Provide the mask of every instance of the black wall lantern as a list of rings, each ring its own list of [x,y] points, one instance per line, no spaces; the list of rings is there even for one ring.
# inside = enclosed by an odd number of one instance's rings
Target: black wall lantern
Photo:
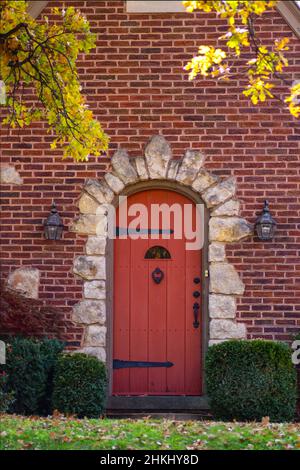
[[[274,236],[275,230],[277,225],[275,221],[272,217],[270,213],[269,207],[269,203],[267,200],[264,202],[264,206],[262,214],[258,217],[255,223],[255,227],[257,235],[260,240],[272,240]]]
[[[44,228],[45,238],[51,240],[60,240],[62,235],[63,227],[64,227],[61,220],[56,208],[56,205],[53,201],[50,214],[44,224]]]

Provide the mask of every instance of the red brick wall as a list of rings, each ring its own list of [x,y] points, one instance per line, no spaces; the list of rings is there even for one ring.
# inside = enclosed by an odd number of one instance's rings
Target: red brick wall
[[[275,240],[266,244],[255,239],[227,247],[228,258],[238,269],[246,286],[246,292],[239,305],[239,318],[248,325],[248,336],[287,339],[300,325],[300,234],[299,230],[300,191],[299,123],[276,103],[253,108],[241,94],[242,80],[221,83],[200,79],[190,84],[183,70],[184,63],[196,52],[198,44],[213,44],[225,29],[223,21],[210,14],[126,14],[124,1],[66,1],[66,5],[76,5],[88,16],[92,30],[98,34],[97,47],[79,66],[83,89],[89,104],[111,137],[110,156],[116,147],[123,146],[133,155],[140,155],[149,137],[160,132],[170,141],[175,155],[180,156],[187,147],[201,148],[207,155],[207,167],[223,176],[234,175],[238,178],[238,196],[242,202],[242,215],[253,222],[265,198],[269,199],[272,212],[279,225]],[[109,160],[103,157],[83,165],[61,159],[61,153],[49,149],[50,138],[43,123],[23,130],[2,131],[2,161],[14,164],[24,179],[24,185],[2,187],[2,272],[5,277],[12,270],[21,266],[34,266],[41,270],[40,298],[46,303],[59,307],[68,318],[71,306],[82,298],[82,283],[72,275],[72,264],[75,256],[83,253],[85,238],[65,231],[62,241],[54,243],[44,240],[42,223],[48,214],[51,202],[55,199],[65,224],[69,224],[76,212],[76,199],[86,178],[100,177],[108,168]],[[291,41],[288,55],[291,75],[285,76],[292,81],[300,76],[300,43],[278,12],[266,14],[258,23],[260,35],[266,44],[286,35]],[[81,330],[70,324],[66,332],[68,339],[76,344],[81,338]],[[278,90],[279,94],[288,90],[284,87]],[[50,10],[44,11],[51,18]],[[62,3],[51,1],[53,5]]]

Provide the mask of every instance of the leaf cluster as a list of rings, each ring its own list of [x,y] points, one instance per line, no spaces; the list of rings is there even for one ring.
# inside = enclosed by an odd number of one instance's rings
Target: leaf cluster
[[[42,21],[37,21],[27,13],[27,2],[23,0],[14,1],[10,0],[3,0],[0,6],[0,67],[1,79],[5,86],[6,92],[6,100],[4,104],[9,107],[9,113],[3,123],[13,127],[22,127],[40,119],[45,119],[49,125],[49,132],[53,129],[56,135],[50,147],[54,150],[58,144],[62,148],[65,157],[71,156],[77,161],[84,161],[88,159],[89,153],[98,156],[108,148],[108,137],[103,130],[99,122],[95,120],[92,112],[88,107],[80,85],[76,63],[80,54],[87,54],[95,46],[96,36],[91,33],[89,22],[75,7],[62,8],[54,7],[51,12],[57,20],[50,22],[47,16],[43,17]],[[27,90],[34,88],[36,100],[31,101],[28,97]]]
[[[285,54],[288,49],[289,39],[285,37],[281,39],[276,39],[271,49],[262,44],[255,31],[255,22],[258,17],[276,6],[277,1],[204,1],[184,1],[183,3],[189,13],[196,10],[203,11],[207,13],[216,12],[219,17],[226,20],[228,29],[225,35],[219,37],[219,41],[225,41],[225,48],[223,49],[212,46],[200,46],[197,56],[193,57],[185,66],[185,70],[189,71],[189,79],[193,80],[199,75],[206,77],[217,78],[221,80],[228,80],[234,77],[232,70],[236,68],[236,62],[239,58],[243,50],[249,49],[253,56],[247,63],[245,69],[238,68],[242,75],[247,75],[248,83],[242,94],[250,98],[254,106],[269,99],[279,98],[273,91],[275,78],[286,82],[280,75],[289,64]],[[284,100],[291,114],[297,118],[300,116],[300,85],[295,85],[290,88],[290,93]]]

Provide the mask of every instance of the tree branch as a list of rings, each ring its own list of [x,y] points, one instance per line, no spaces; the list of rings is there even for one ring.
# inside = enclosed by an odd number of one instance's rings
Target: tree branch
[[[8,38],[19,30],[19,29],[24,28],[26,29],[28,26],[28,24],[26,23],[20,23],[17,25],[9,31],[5,33],[0,33],[0,42],[3,42]]]

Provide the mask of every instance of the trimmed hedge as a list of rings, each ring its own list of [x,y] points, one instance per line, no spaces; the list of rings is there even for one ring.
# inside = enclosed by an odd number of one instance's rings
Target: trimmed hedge
[[[7,391],[7,375],[5,372],[1,372],[0,375],[0,413],[5,413],[8,411],[9,407],[13,402],[13,393]]]
[[[56,365],[54,377],[53,409],[67,415],[75,415],[81,418],[98,418],[102,415],[105,408],[106,396],[107,377],[105,365],[95,357],[79,353],[70,355],[61,355]]]
[[[7,375],[7,389],[14,393],[14,400],[9,409],[10,412],[27,415],[46,415],[51,413],[51,402],[53,375],[53,369],[59,354],[64,349],[64,344],[57,340],[45,339],[41,340],[16,337],[10,338],[7,344],[7,349],[6,364],[2,367]]]
[[[297,414],[298,420],[300,417],[300,364],[298,364],[297,366],[296,364],[297,378],[297,387],[298,393],[297,410]],[[293,341],[300,341],[300,331],[293,339]],[[297,356],[297,360],[300,356],[298,351]]]
[[[299,333],[292,339],[292,343],[296,341],[300,341],[300,333]],[[297,350],[293,350],[293,352],[296,352],[297,351],[297,360],[300,356],[299,352],[299,348],[297,348]],[[299,364],[296,366],[299,371],[300,368],[300,364]]]
[[[260,420],[268,415],[272,421],[278,422],[291,421],[295,416],[297,391],[296,386],[296,372],[291,359],[291,349],[284,343],[262,340],[233,340],[211,346],[208,351],[206,358],[206,372],[207,390],[213,415],[216,419],[249,421],[254,420]]]

